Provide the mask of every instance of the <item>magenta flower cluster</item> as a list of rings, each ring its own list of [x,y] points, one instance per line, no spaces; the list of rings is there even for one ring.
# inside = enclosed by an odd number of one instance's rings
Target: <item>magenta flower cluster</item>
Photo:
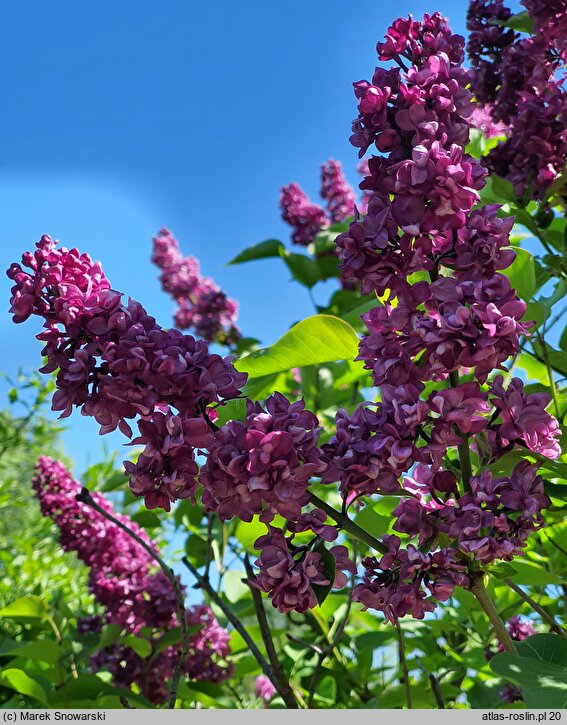
[[[329,577],[329,571],[320,552],[312,550],[309,545],[297,545],[293,544],[294,534],[286,537],[282,530],[269,526],[268,533],[257,540],[253,546],[261,552],[255,564],[260,571],[251,583],[262,591],[266,592],[272,601],[273,606],[283,613],[294,610],[301,613],[318,605],[316,587],[343,588],[347,582],[346,571],[356,575],[356,565],[349,559],[347,547],[341,545],[333,546],[328,552],[335,561],[332,580]]]
[[[152,654],[144,659],[128,646],[116,642],[95,654],[91,663],[95,671],[104,668],[110,671],[117,687],[129,687],[134,682],[152,703],[163,703],[168,695],[167,682],[177,661],[177,648],[172,646],[162,649],[158,646],[164,634],[178,626],[176,597],[172,584],[161,570],[155,571],[155,564],[147,551],[123,530],[90,507],[76,500],[81,487],[60,462],[43,456],[37,462],[33,485],[43,514],[52,519],[59,529],[61,546],[66,551],[73,551],[89,568],[89,588],[96,601],[105,610],[104,621],[121,627],[130,633],[146,637],[152,646]],[[190,638],[190,650],[183,669],[189,678],[212,682],[222,681],[231,675],[232,667],[225,661],[230,654],[229,635],[218,623],[207,606],[199,605],[187,610],[187,626],[199,625],[199,630]],[[114,516],[152,547],[157,547],[138,526],[127,517],[115,513],[107,500],[102,495],[94,493],[93,498],[100,507]],[[83,632],[100,630],[102,620],[96,617],[78,622],[79,630]]]
[[[339,409],[336,418],[336,433],[321,450],[323,484],[338,483],[346,505],[372,493],[401,494],[392,529],[408,538],[405,548],[398,536],[384,537],[388,552],[379,559],[367,558],[364,582],[355,588],[354,599],[382,612],[392,622],[407,614],[420,618],[451,596],[455,585],[468,586],[466,561],[472,558],[485,565],[496,559],[510,560],[521,552],[530,533],[543,525],[541,510],[550,505],[535,465],[520,460],[509,476],[493,476],[486,467],[511,451],[531,451],[554,459],[560,454],[558,422],[545,410],[551,396],[526,393],[521,379],[513,378],[506,387],[501,375],[488,380],[517,351],[531,324],[522,320],[526,309],[501,271],[511,265],[516,255],[509,247],[510,218],[500,218],[497,205],[472,210],[485,179],[485,170],[463,150],[468,142],[472,106],[467,72],[463,68],[463,38],[452,35],[439,13],[418,22],[411,18],[396,20],[378,50],[380,60],[394,60],[398,67],[376,70],[372,81],[354,84],[360,112],[353,125],[352,143],[364,153],[373,143],[381,154],[369,160],[369,175],[362,185],[370,191],[366,216],[357,218],[337,241],[344,279],[360,281],[363,293],[376,292],[385,301],[362,317],[370,332],[361,342],[359,356],[381,390],[380,403],[360,405],[352,414]],[[482,470],[477,475],[463,467],[462,449],[474,451]],[[424,393],[427,383],[448,380],[451,386]],[[462,372],[468,375],[466,383],[458,380]],[[408,279],[419,272],[420,282]]]
[[[303,507],[309,500],[306,491],[311,477],[321,469],[317,449],[318,432],[316,415],[305,409],[303,401],[292,403],[279,392],[267,398],[265,410],[260,404],[247,401],[247,413],[245,421],[231,420],[217,432],[208,448],[208,457],[201,470],[200,481],[203,487],[203,502],[207,510],[218,512],[222,520],[236,516],[244,521],[251,521],[254,514],[262,514],[263,520],[270,521],[276,513],[288,519],[297,520]]]
[[[263,675],[259,675],[256,679],[255,684],[255,691],[257,697],[262,699],[266,705],[272,700],[276,693],[276,690],[271,681],[267,676]]]
[[[248,400],[245,421],[231,420],[215,433],[199,478],[203,487],[202,500],[207,511],[216,511],[224,521],[235,516],[244,521],[251,521],[255,514],[268,525],[268,533],[257,540],[254,547],[262,552],[256,562],[260,574],[250,583],[269,594],[274,606],[284,613],[292,610],[303,612],[317,604],[316,587],[331,585],[339,588],[345,585],[346,579],[343,570],[354,572],[354,564],[349,561],[346,546],[335,546],[329,550],[336,563],[332,583],[320,551],[311,549],[318,540],[332,541],[338,537],[337,529],[326,523],[327,515],[320,509],[304,510],[310,500],[307,489],[311,478],[324,469],[317,444],[319,432],[316,415],[306,410],[303,400],[292,403],[279,392],[267,398],[265,408]],[[294,545],[295,535],[308,531],[314,535],[309,545]],[[286,519],[285,530],[269,525],[276,513]]]
[[[293,182],[281,188],[280,205],[283,220],[293,228],[292,241],[296,244],[306,246],[311,243],[321,230],[336,222],[343,222],[354,214],[356,202],[356,197],[352,188],[346,179],[340,162],[330,159],[321,165],[321,197],[326,203],[326,209],[312,202],[299,185]]]
[[[169,511],[171,501],[191,495],[195,487],[192,443],[199,446],[208,422],[207,406],[238,397],[247,375],[236,372],[229,357],[224,358],[209,352],[207,343],[173,329],[165,330],[133,299],[124,304],[121,294],[112,289],[99,264],[74,249],[59,248],[47,235],[36,246],[36,251],[23,254],[22,265],[13,263],[7,274],[13,281],[11,308],[15,322],[24,322],[31,314],[44,318],[44,330],[38,337],[45,345],[43,352],[48,361],[40,371],[47,373],[56,372],[56,390],[51,407],[67,417],[75,406],[85,415],[93,416],[101,426],[100,433],[107,433],[118,428],[129,437],[132,433],[127,420],[138,417],[141,422],[141,435],[136,441],[147,445],[142,460],[127,471],[133,475],[133,489],[137,495],[144,496],[149,507],[161,506]],[[176,433],[181,427],[187,437],[182,441]],[[181,442],[184,450],[176,449]]]
[[[526,203],[532,198],[541,198],[562,170],[567,147],[565,129],[567,122],[567,93],[564,88],[564,72],[567,59],[567,7],[563,1],[541,2],[537,0],[525,0],[524,4],[535,25],[535,36],[523,37],[502,23],[511,18],[511,11],[499,0],[471,0],[467,18],[467,27],[471,31],[467,48],[473,69],[472,86],[477,101],[487,107],[494,122],[502,122],[507,125],[506,140],[494,148],[486,158],[490,170],[512,182],[518,197]]]
[[[238,311],[237,302],[227,297],[212,279],[201,275],[199,262],[194,256],[183,257],[177,240],[168,229],[162,228],[153,239],[153,248],[152,261],[160,270],[160,280],[163,290],[169,294],[178,305],[173,318],[178,329],[192,329],[197,336],[208,341],[216,341],[229,346],[240,338],[240,332],[235,323]]]

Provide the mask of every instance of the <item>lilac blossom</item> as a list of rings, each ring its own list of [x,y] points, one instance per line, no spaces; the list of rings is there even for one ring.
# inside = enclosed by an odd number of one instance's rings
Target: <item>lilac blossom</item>
[[[342,222],[353,215],[356,199],[354,192],[344,175],[341,163],[333,159],[330,159],[321,165],[321,197],[326,201],[328,212],[331,222]]]
[[[262,699],[267,706],[276,694],[276,689],[269,678],[263,674],[256,677],[255,688],[256,696]]]
[[[198,259],[191,256],[184,258],[180,251],[178,242],[168,229],[162,228],[153,239],[153,247],[152,262],[161,270],[160,279],[163,290],[170,294],[178,306],[174,314],[175,325],[180,329],[194,329],[197,336],[209,341],[215,341],[225,344],[231,344],[240,338],[240,333],[235,324],[238,311],[238,304],[230,298],[210,279],[201,275]]]
[[[12,264],[7,275],[14,281],[11,310],[15,322],[22,322],[33,314],[44,318],[44,332],[37,336],[45,345],[43,352],[48,361],[40,370],[45,373],[56,371],[56,391],[51,406],[65,417],[77,406],[84,415],[93,416],[100,425],[101,435],[119,428],[126,436],[131,436],[130,419],[138,417],[145,421],[154,418],[154,429],[160,416],[156,412],[162,406],[174,408],[186,429],[201,428],[207,405],[238,397],[247,376],[234,370],[231,357],[224,358],[210,353],[206,342],[172,329],[166,331],[136,302],[130,299],[125,305],[119,292],[112,290],[98,263],[74,249],[57,248],[55,242],[45,235],[37,245],[36,251],[24,253],[21,264]],[[173,479],[163,481],[167,489],[155,496],[146,484],[134,483],[143,495],[151,494],[150,505],[168,506],[172,498],[185,497],[188,491],[186,470],[183,485],[179,486]],[[137,472],[143,476],[148,473],[143,459]],[[141,430],[147,432],[152,428],[143,422]],[[144,432],[138,442],[145,443]]]
[[[311,477],[321,469],[317,446],[319,429],[316,416],[306,409],[303,401],[292,403],[279,392],[267,398],[265,408],[248,400],[246,421],[232,420],[216,432],[208,449],[208,458],[201,470],[200,481],[203,486],[203,503],[208,511],[217,511],[223,521],[235,516],[249,522],[254,515],[264,513],[263,520],[270,520],[276,512],[290,520],[298,520],[302,506],[308,502],[307,488]]]
[[[292,240],[295,244],[306,246],[310,244],[321,230],[329,224],[325,210],[317,204],[313,203],[301,188],[295,182],[281,188],[280,204],[283,220],[293,228]]]
[[[281,612],[295,611],[302,613],[317,605],[316,587],[327,587],[342,588],[346,583],[345,569],[352,574],[356,574],[356,566],[348,557],[348,552],[345,546],[333,546],[329,552],[336,560],[336,569],[333,581],[329,579],[321,552],[312,550],[308,546],[294,546],[293,541],[293,534],[287,538],[282,531],[272,526],[268,526],[268,533],[260,537],[253,546],[261,552],[255,564],[259,571],[255,578],[250,583],[262,591],[266,592],[272,601],[273,606]]]
[[[80,560],[89,567],[89,587],[98,605],[105,609],[104,622],[117,624],[129,632],[149,639],[153,652],[146,660],[124,644],[112,644],[91,657],[91,665],[95,671],[104,668],[110,671],[116,686],[129,688],[134,682],[152,703],[164,703],[168,695],[167,680],[172,674],[178,657],[176,647],[159,648],[160,640],[164,633],[178,627],[177,600],[172,584],[161,570],[156,570],[154,560],[143,547],[119,527],[89,506],[75,499],[81,488],[61,463],[46,457],[40,457],[32,484],[39,500],[42,513],[52,519],[59,529],[61,546],[66,551],[74,551]],[[184,671],[192,679],[213,682],[222,681],[231,675],[233,667],[225,661],[230,654],[229,635],[218,623],[207,605],[199,605],[187,610],[187,626],[200,625],[199,631],[191,636]],[[101,508],[119,520],[155,550],[158,546],[129,518],[116,513],[101,494],[93,493],[92,497]],[[98,615],[78,622],[78,630],[83,633],[99,631],[104,621]]]

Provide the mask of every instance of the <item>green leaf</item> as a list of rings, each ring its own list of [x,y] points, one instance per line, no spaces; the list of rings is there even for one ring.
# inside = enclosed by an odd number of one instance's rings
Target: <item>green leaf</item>
[[[559,341],[559,345],[562,350],[566,350],[567,352],[567,324],[562,333]]]
[[[214,421],[216,425],[221,426],[228,422],[230,420],[244,420],[246,413],[246,401],[243,397],[238,399],[230,400],[217,408],[218,418]]]
[[[516,201],[517,197],[513,184],[508,180],[494,174],[491,175],[492,185],[492,189],[496,196],[504,200],[514,202]]]
[[[516,248],[516,258],[511,266],[502,272],[509,278],[512,286],[523,300],[527,301],[532,298],[537,288],[534,258],[528,251],[521,248]]]
[[[285,249],[284,244],[280,241],[274,239],[270,239],[247,248],[227,264],[234,265],[256,260],[260,259],[280,256],[280,250]]]
[[[118,625],[114,624],[109,624],[104,626],[99,639],[94,649],[98,650],[103,649],[113,643],[117,641],[120,637],[123,628]]]
[[[346,322],[352,325],[358,325],[362,324],[361,319],[361,315],[380,305],[377,299],[374,297],[362,303],[342,316],[342,319]]]
[[[531,561],[516,559],[513,565],[517,572],[511,578],[516,584],[523,585],[543,586],[552,585],[559,585],[563,582],[558,576],[548,571],[541,566]]]
[[[246,577],[246,572],[242,570],[232,570],[225,573],[223,586],[224,592],[229,602],[234,603],[240,599],[249,592],[249,586],[245,583]]]
[[[182,638],[182,632],[180,626],[168,631],[160,638],[158,642],[154,644],[154,652],[157,653],[162,651],[168,648],[181,642]]]
[[[321,270],[316,262],[310,257],[304,254],[299,254],[288,252],[284,247],[280,251],[280,255],[286,264],[294,279],[310,289],[322,278]]]
[[[363,507],[359,513],[355,516],[355,523],[368,533],[377,538],[384,534],[388,531],[391,520],[391,516],[380,515],[376,512],[371,504],[370,504]],[[394,504],[390,503],[390,507],[393,508]]]
[[[253,544],[258,538],[266,533],[266,525],[260,521],[256,515],[250,523],[240,521],[236,526],[235,535],[240,544],[248,551],[254,551]]]
[[[44,704],[47,704],[47,697],[43,688],[38,682],[27,675],[24,671],[13,668],[8,668],[0,671],[0,684],[17,692],[25,696],[28,696]]]
[[[252,377],[264,376],[289,369],[339,360],[353,360],[358,354],[358,337],[352,328],[341,319],[327,315],[315,315],[296,324],[275,343],[270,347],[259,350],[236,361],[235,366],[240,372],[246,372]]]
[[[321,585],[313,584],[312,587],[315,593],[319,606],[323,603],[331,591],[335,576],[336,566],[336,562],[335,558],[327,548],[322,540],[320,540],[313,549],[313,551],[319,553],[324,566],[324,572],[325,576],[330,582],[326,585]]]
[[[341,277],[341,272],[338,266],[338,259],[335,253],[331,255],[322,257],[315,260],[317,266],[319,270],[319,277],[322,281],[329,279]]]
[[[490,667],[495,673],[516,684],[522,688],[525,703],[527,708],[538,708],[561,709],[567,706],[567,669],[556,664],[545,662],[532,657],[524,657],[502,652],[490,660]]]
[[[517,569],[513,566],[505,562],[501,562],[488,568],[488,572],[498,579],[502,579],[512,577],[517,573]]]
[[[145,658],[149,656],[152,652],[152,647],[149,641],[140,637],[136,637],[135,635],[128,635],[122,639],[123,644],[128,647],[135,651],[140,657]]]
[[[207,541],[202,537],[197,534],[191,534],[187,539],[185,543],[185,551],[188,559],[195,565],[201,566],[205,559],[207,551]]]
[[[516,644],[519,655],[525,657],[532,657],[567,668],[567,639],[559,635],[546,633],[548,634],[535,634]]]
[[[0,617],[17,618],[24,617],[42,619],[46,617],[47,613],[47,608],[44,602],[38,596],[27,596],[19,599],[9,604],[0,611]]]
[[[529,34],[534,34],[534,29],[533,22],[527,11],[523,11],[508,18],[503,24],[504,26],[509,27],[515,30]]]
[[[260,377],[249,377],[245,386],[242,391],[243,396],[254,399],[259,399],[271,393],[275,388],[275,383],[278,379],[279,373],[269,375],[265,375]]]
[[[6,655],[37,660],[51,664],[55,664],[58,660],[60,655],[60,649],[57,643],[52,640],[34,640],[22,644],[2,652],[2,656]]]
[[[157,514],[152,511],[146,510],[141,510],[131,516],[132,520],[141,527],[147,529],[156,528],[160,526],[162,522],[160,518]]]
[[[550,367],[556,372],[561,374],[562,376],[567,377],[567,357],[564,352],[556,350],[548,344],[541,345],[540,340],[533,338],[531,341],[534,351],[538,359],[545,363],[549,363]]]

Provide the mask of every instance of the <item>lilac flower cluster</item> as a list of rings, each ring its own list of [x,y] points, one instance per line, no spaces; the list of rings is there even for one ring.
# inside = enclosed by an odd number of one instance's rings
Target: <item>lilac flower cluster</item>
[[[353,125],[352,144],[359,148],[361,157],[372,144],[382,155],[370,157],[367,175],[360,187],[370,192],[365,216],[354,221],[346,232],[336,239],[344,281],[360,281],[363,295],[375,291],[381,295],[388,289],[395,289],[399,278],[406,288],[405,277],[423,269],[436,270],[436,260],[452,254],[453,234],[467,226],[472,206],[479,200],[478,190],[484,185],[485,168],[463,151],[469,139],[469,117],[474,109],[468,89],[469,76],[462,66],[464,39],[460,36],[452,35],[446,21],[437,13],[432,16],[426,15],[423,22],[400,19],[389,29],[386,42],[378,46],[380,60],[395,60],[399,67],[376,68],[372,81],[355,82],[359,114]]]
[[[264,675],[260,675],[256,678],[255,687],[255,691],[257,697],[262,699],[266,705],[272,700],[276,693],[276,690],[272,683],[270,679]]]
[[[193,256],[183,257],[177,240],[168,229],[162,228],[153,239],[153,247],[152,262],[161,270],[160,279],[163,290],[171,295],[178,306],[174,316],[176,326],[180,329],[193,329],[197,336],[208,341],[215,341],[229,345],[240,339],[240,332],[235,324],[238,311],[238,304],[231,299],[209,278],[201,275],[198,260]]]
[[[353,595],[353,599],[362,603],[365,608],[370,608],[383,612],[386,618],[394,624],[402,617],[409,614],[418,619],[423,619],[425,613],[435,610],[435,604],[426,598],[425,588],[439,601],[447,601],[452,594],[455,586],[468,586],[469,582],[466,572],[466,565],[457,558],[455,549],[438,549],[434,554],[425,554],[411,544],[404,548],[400,548],[401,540],[396,536],[385,535],[383,539],[389,550],[379,561],[374,557],[368,557],[362,561],[365,571],[364,582],[356,586]]]
[[[385,302],[362,316],[370,332],[361,342],[359,356],[381,390],[380,403],[360,405],[352,414],[338,410],[335,435],[321,449],[323,484],[337,483],[347,506],[363,495],[402,493],[392,528],[410,540],[404,549],[398,536],[384,538],[389,551],[380,559],[366,559],[364,582],[355,588],[354,599],[382,612],[392,622],[407,614],[420,618],[451,595],[456,585],[468,586],[466,562],[475,559],[483,565],[497,559],[509,560],[521,553],[529,534],[543,524],[541,511],[550,504],[536,466],[521,460],[509,476],[494,477],[487,468],[474,476],[455,455],[456,449],[473,448],[482,466],[492,463],[511,450],[527,450],[555,459],[559,454],[557,421],[544,410],[551,400],[548,395],[526,394],[522,381],[515,378],[505,386],[501,375],[487,383],[492,372],[520,349],[520,340],[532,324],[522,321],[526,308],[502,273],[516,258],[508,243],[513,219],[499,217],[497,205],[472,210],[485,177],[484,169],[465,153],[472,109],[468,75],[463,68],[463,38],[452,35],[444,19],[437,13],[419,22],[404,18],[395,22],[378,48],[380,60],[395,60],[399,68],[376,69],[372,82],[354,84],[360,112],[353,125],[352,143],[364,153],[373,143],[382,155],[369,159],[369,174],[362,185],[370,191],[366,216],[357,218],[337,241],[344,279],[360,281],[362,293],[376,292]],[[423,395],[427,383],[450,379],[451,387]],[[468,382],[458,384],[461,369],[470,376]],[[414,283],[408,278],[418,271],[423,279]]]
[[[321,458],[325,467],[321,475],[323,484],[339,483],[339,489],[347,504],[362,496],[403,492],[403,496],[394,511],[394,530],[428,547],[430,558],[412,560],[412,569],[403,568],[402,578],[376,573],[377,568],[390,573],[391,563],[389,558],[369,563],[365,582],[356,588],[355,597],[364,604],[381,610],[390,618],[410,613],[421,616],[434,605],[425,598],[423,584],[438,601],[446,601],[436,595],[452,589],[446,581],[465,582],[459,567],[454,570],[459,576],[453,581],[443,566],[439,577],[423,574],[446,559],[435,548],[441,540],[452,540],[451,557],[461,552],[483,564],[499,559],[509,560],[521,553],[529,534],[544,525],[541,513],[550,503],[537,472],[538,464],[520,461],[510,476],[494,477],[487,468],[468,482],[468,489],[460,496],[450,452],[465,442],[478,452],[481,463],[492,463],[509,451],[526,449],[550,458],[561,455],[557,439],[560,433],[557,421],[545,410],[551,396],[538,393],[526,394],[522,381],[515,377],[505,389],[502,376],[496,376],[486,392],[475,381],[436,391],[423,401],[416,387],[408,384],[394,388],[383,384],[381,403],[360,405],[351,416],[340,409],[337,414],[337,432],[321,449]],[[405,564],[406,550],[400,550],[396,539],[396,571]],[[444,582],[442,590],[434,584],[440,576]],[[400,586],[403,596],[391,598]],[[418,551],[413,544],[408,544],[408,551]],[[411,469],[411,475],[399,480]]]
[[[340,163],[334,159],[330,159],[321,165],[321,197],[326,201],[329,217],[331,222],[341,222],[352,216],[354,212],[356,200],[354,192],[345,177]]]
[[[229,357],[224,358],[209,352],[207,343],[173,329],[165,330],[134,300],[122,301],[122,295],[112,289],[99,264],[74,249],[59,248],[47,235],[36,246],[36,251],[24,253],[21,264],[12,264],[7,274],[15,283],[12,289],[11,309],[15,322],[23,322],[32,314],[44,318],[44,330],[38,337],[45,345],[43,352],[48,361],[40,371],[47,373],[57,370],[52,408],[68,416],[74,406],[80,408],[83,415],[93,416],[101,426],[101,435],[119,428],[127,437],[132,435],[128,419],[140,417],[142,434],[136,442],[149,444],[140,463],[128,472],[134,473],[133,490],[144,497],[150,507],[161,506],[169,510],[170,501],[190,495],[195,487],[192,442],[198,446],[206,425],[207,405],[238,397],[247,375],[236,372]],[[183,452],[175,450],[180,443],[177,433],[181,427],[187,437]]]
[[[396,519],[393,529],[412,539],[417,539],[418,546],[410,542],[403,550],[398,536],[384,536],[390,551],[378,561],[372,557],[362,562],[366,570],[364,582],[355,588],[354,598],[365,606],[382,611],[392,623],[409,613],[415,618],[422,619],[426,612],[435,610],[435,602],[426,596],[426,591],[437,601],[446,601],[452,594],[455,586],[468,586],[467,566],[461,552],[485,565],[497,559],[509,561],[521,553],[529,535],[543,525],[541,510],[551,504],[544,492],[542,479],[536,475],[538,466],[522,460],[514,469],[510,477],[494,478],[488,469],[470,479],[468,491],[458,498],[454,476],[448,471],[438,471],[436,475],[425,465],[419,465],[411,478],[404,481],[404,488],[412,497],[403,498],[392,514]],[[454,547],[437,548],[441,539],[454,541]],[[429,553],[425,554],[418,547],[424,546]]]
[[[304,246],[309,245],[322,229],[328,225],[328,220],[324,209],[311,201],[307,195],[298,184],[293,182],[281,188],[280,205],[282,213],[282,219],[293,228],[292,241],[296,244]]]
[[[492,117],[491,109],[489,105],[479,106],[481,105],[476,105],[470,118],[471,126],[481,131],[486,138],[491,138],[505,136],[507,133],[508,129],[507,125],[501,122],[495,122]]]
[[[564,0],[521,0],[523,4],[534,23],[534,27],[537,33],[542,36],[548,49],[553,52],[555,49],[564,63],[567,63],[567,5]]]
[[[334,588],[343,588],[347,581],[345,570],[355,575],[357,566],[349,559],[347,547],[339,545],[332,547],[328,552],[335,560],[335,571],[333,581],[329,580],[329,574],[320,552],[311,550],[309,545],[297,546],[293,544],[293,534],[287,538],[280,529],[269,526],[268,533],[257,540],[254,545],[261,553],[255,564],[260,571],[251,583],[262,591],[266,592],[272,601],[273,606],[283,613],[294,610],[301,613],[317,605],[316,586],[325,587],[330,585]]]
[[[533,197],[541,198],[562,170],[567,146],[565,131],[567,120],[567,96],[560,73],[567,60],[567,5],[561,0],[551,3],[529,0],[524,3],[535,24],[535,36],[523,37],[502,24],[511,17],[511,11],[499,0],[471,0],[466,26],[471,31],[467,48],[473,69],[471,84],[478,102],[488,104],[493,122],[503,122],[509,126],[506,141],[495,147],[486,158],[489,169],[513,182],[518,197],[526,201]]]
[[[274,606],[284,613],[293,610],[302,612],[317,605],[316,586],[330,586],[328,569],[320,551],[312,549],[317,541],[334,541],[338,535],[336,528],[326,523],[327,514],[319,508],[307,509],[310,499],[307,489],[311,478],[325,468],[317,445],[319,432],[317,417],[306,409],[303,400],[292,403],[279,392],[267,398],[265,408],[248,400],[246,420],[231,420],[216,432],[207,447],[208,455],[198,477],[203,487],[202,500],[207,511],[216,511],[223,521],[235,516],[248,523],[256,514],[268,527],[268,533],[257,540],[254,547],[262,552],[255,563],[260,572],[250,583],[269,595]],[[354,573],[356,566],[349,560],[346,546],[333,546],[329,552],[337,564],[332,584],[338,589],[346,584],[345,570]],[[308,544],[297,545],[293,543],[295,537],[304,532],[311,532],[313,536]],[[286,520],[283,530],[269,524],[277,513]]]
[[[503,25],[512,15],[511,10],[504,5],[503,0],[471,0],[467,13],[467,28],[470,32],[467,44],[467,52],[474,72],[472,76],[472,87],[477,101],[482,105],[493,103],[496,99],[501,80],[498,66],[502,61],[505,50],[513,45],[518,36],[513,29]]]
[[[292,241],[296,244],[306,246],[310,244],[321,230],[335,222],[343,222],[354,214],[356,201],[355,193],[346,179],[340,162],[330,159],[321,165],[321,196],[326,203],[327,210],[311,201],[298,184],[292,183],[281,188],[280,205],[283,220],[293,227]]]
[[[117,624],[129,632],[142,637],[141,631],[153,630],[150,635],[145,635],[152,646],[152,656],[144,659],[128,646],[114,643],[95,654],[91,663],[95,671],[104,667],[110,671],[117,686],[128,687],[134,682],[152,703],[163,703],[167,697],[167,680],[171,675],[177,659],[176,647],[168,647],[160,651],[158,646],[164,633],[178,626],[176,596],[172,585],[161,570],[156,571],[152,559],[145,549],[117,526],[90,507],[75,500],[81,488],[61,463],[43,456],[37,463],[33,484],[43,514],[52,519],[59,529],[61,546],[66,551],[73,551],[89,568],[89,588],[98,604],[105,608],[105,623]],[[233,668],[225,662],[230,652],[228,632],[220,627],[207,605],[198,605],[187,612],[188,626],[200,625],[199,631],[191,637],[189,653],[183,669],[190,679],[218,682],[230,676]],[[102,495],[94,493],[93,498],[100,507],[114,516],[152,547],[157,547],[138,526],[127,517],[114,513],[112,507]],[[99,632],[103,622],[99,616],[78,622],[79,632]]]
[[[236,516],[244,521],[251,521],[254,514],[262,514],[262,520],[270,521],[275,513],[295,521],[300,515],[301,509],[309,500],[306,491],[311,477],[321,469],[317,449],[318,432],[316,415],[305,409],[304,401],[292,403],[279,392],[267,398],[264,410],[260,404],[247,400],[247,412],[245,421],[231,420],[217,431],[208,447],[208,457],[201,470],[200,481],[203,487],[202,499],[207,511],[216,511],[223,520]]]

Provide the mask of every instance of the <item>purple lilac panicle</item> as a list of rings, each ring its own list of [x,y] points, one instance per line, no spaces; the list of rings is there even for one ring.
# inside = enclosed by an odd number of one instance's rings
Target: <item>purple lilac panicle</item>
[[[328,219],[324,209],[311,201],[298,184],[292,183],[281,188],[280,203],[283,220],[293,228],[292,241],[296,244],[303,246],[309,245],[321,230],[329,224]]]
[[[60,543],[65,551],[73,551],[89,568],[89,588],[98,604],[105,608],[105,622],[118,625],[139,636],[142,629],[151,628],[152,632],[148,637],[154,651],[164,633],[178,626],[176,596],[172,585],[161,570],[155,571],[153,559],[145,549],[115,524],[90,507],[76,500],[81,487],[60,462],[42,456],[38,461],[32,484],[39,500],[42,513],[52,519],[60,530]],[[134,682],[150,701],[157,704],[165,702],[168,694],[167,680],[171,675],[177,659],[176,647],[155,651],[146,661],[126,645],[114,644],[96,653],[90,662],[94,670],[105,668],[111,672],[116,685],[129,688]],[[229,635],[218,623],[207,605],[200,605],[187,610],[188,626],[200,625],[200,630],[191,637],[189,653],[183,669],[191,679],[215,682],[222,681],[231,675],[232,667],[224,662],[230,654]],[[128,517],[115,513],[107,500],[100,494],[95,493],[91,495],[99,506],[119,520],[155,550],[156,544]],[[81,632],[99,630],[102,625],[101,617],[77,622]]]
[[[56,370],[56,391],[51,406],[65,417],[77,406],[84,415],[93,416],[101,426],[100,433],[105,434],[118,428],[128,436],[132,436],[128,419],[140,417],[142,431],[154,422],[145,432],[152,435],[161,424],[162,408],[176,409],[181,427],[201,430],[207,405],[238,397],[247,377],[233,368],[231,356],[224,358],[210,353],[206,342],[172,329],[166,331],[133,299],[124,304],[121,294],[112,289],[98,262],[74,249],[57,248],[57,243],[45,235],[36,246],[36,251],[23,254],[22,264],[12,264],[7,274],[13,281],[11,307],[15,322],[24,322],[31,314],[44,318],[44,330],[37,338],[46,344],[42,352],[48,359],[41,371],[48,374]],[[194,487],[193,467],[190,461],[185,468],[183,478],[157,475],[155,486],[134,484],[141,494],[148,496],[148,505],[169,508],[171,500],[190,495]],[[139,443],[147,443],[143,434]]]
[[[307,489],[310,478],[322,468],[318,458],[317,440],[319,431],[317,417],[306,409],[303,400],[292,403],[279,392],[267,398],[265,409],[258,403],[247,400],[246,421],[231,420],[217,432],[208,448],[208,458],[201,470],[200,481],[203,486],[203,502],[207,510],[218,512],[221,519],[226,520],[236,516],[244,521],[251,521],[255,514],[263,514],[263,520],[269,521],[276,512],[288,519],[298,520],[302,508],[308,501]]]
[[[163,290],[171,295],[178,307],[174,315],[175,324],[180,329],[194,329],[196,335],[208,341],[215,341],[225,344],[230,344],[238,340],[240,333],[235,323],[238,311],[238,304],[230,298],[210,279],[201,275],[198,260],[193,256],[183,257],[180,251],[178,241],[168,229],[162,228],[153,239],[153,247],[152,262],[161,270],[160,279]]]
[[[346,179],[340,162],[330,159],[321,165],[321,197],[327,202],[327,207],[331,222],[341,222],[352,216],[355,208],[356,198],[352,188]]]

